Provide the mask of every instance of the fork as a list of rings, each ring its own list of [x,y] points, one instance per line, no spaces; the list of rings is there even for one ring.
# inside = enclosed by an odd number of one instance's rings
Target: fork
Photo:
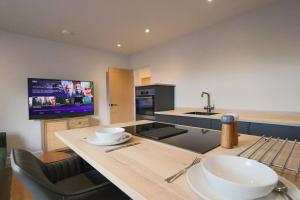
[[[197,164],[202,160],[200,159],[202,158],[196,157],[192,163],[186,167],[175,174],[165,179],[166,182],[171,183],[187,171],[188,169]]]

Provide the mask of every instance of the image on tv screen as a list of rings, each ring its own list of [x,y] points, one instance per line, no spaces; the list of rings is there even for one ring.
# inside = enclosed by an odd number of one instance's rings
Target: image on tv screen
[[[40,79],[28,78],[28,92],[29,114],[29,119],[36,119],[53,118],[73,116],[80,116],[85,115],[94,114],[94,86],[92,81],[84,81],[64,80],[44,79]]]

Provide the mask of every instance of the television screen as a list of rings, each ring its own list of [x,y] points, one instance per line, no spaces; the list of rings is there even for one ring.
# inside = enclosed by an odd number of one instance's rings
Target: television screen
[[[28,92],[29,114],[29,119],[44,119],[77,116],[90,115],[94,114],[94,86],[92,81],[61,80],[48,79],[28,78]]]

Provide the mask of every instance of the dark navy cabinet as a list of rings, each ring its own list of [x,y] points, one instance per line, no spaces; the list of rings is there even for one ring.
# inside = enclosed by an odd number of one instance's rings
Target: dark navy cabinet
[[[261,135],[270,136],[275,137],[273,138],[279,137],[283,139],[288,138],[289,140],[293,140],[297,139],[297,141],[300,141],[300,127],[295,126],[279,125],[272,124],[256,123],[251,123],[250,126],[249,134],[254,135]]]
[[[178,124],[177,121],[178,116],[177,118],[177,116],[169,115],[160,115],[156,114],[155,116],[155,120],[159,122],[163,122],[167,123]]]
[[[249,134],[250,124],[251,124],[250,122],[246,122],[238,121],[237,125],[238,133],[247,134]]]
[[[156,121],[176,124],[182,125],[198,127],[205,128],[211,128],[211,119],[206,118],[190,117],[186,117],[170,115],[163,115],[157,114],[155,115]]]
[[[218,119],[211,119],[211,129],[217,130],[221,130],[221,125],[222,127],[221,121]]]
[[[248,134],[249,133],[250,123],[251,122],[243,122],[239,121],[238,123],[237,121],[237,125],[238,133]],[[217,130],[221,130],[221,127],[222,125],[219,119],[212,119],[211,122],[211,129]]]
[[[145,119],[150,120],[155,120],[155,112],[162,111],[170,110],[174,109],[174,108],[175,86],[171,85],[167,85],[155,84],[154,85],[140,86],[136,86],[135,89],[135,93],[136,119],[139,120]]]
[[[179,116],[177,119],[177,124],[191,126],[205,128],[209,128],[210,130],[211,126],[211,119],[206,118],[190,117],[185,117]]]
[[[300,141],[300,127],[294,126],[282,125],[268,124],[262,123],[248,122],[238,121],[237,126],[238,132],[244,134],[256,135],[260,136],[264,135],[267,136],[271,136],[275,138],[279,137],[283,139],[287,138],[290,140],[295,140]],[[221,124],[220,120],[216,119],[203,118],[199,117],[189,117],[170,115],[156,115],[156,121],[168,123],[198,127],[212,129],[217,130],[221,130]]]

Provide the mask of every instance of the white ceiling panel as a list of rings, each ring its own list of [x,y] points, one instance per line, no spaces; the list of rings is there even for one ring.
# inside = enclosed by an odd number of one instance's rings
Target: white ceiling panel
[[[69,43],[82,46],[99,49],[103,49],[124,54],[132,54],[161,44],[165,42],[200,29],[223,21],[260,7],[269,5],[275,0],[213,0],[213,2],[207,2],[207,0],[0,0],[0,29],[43,38],[56,41]],[[74,33],[71,35],[64,35],[61,33],[64,28]],[[149,28],[152,31],[148,34],[144,33],[145,28]],[[122,48],[117,48],[117,43],[122,43]]]

